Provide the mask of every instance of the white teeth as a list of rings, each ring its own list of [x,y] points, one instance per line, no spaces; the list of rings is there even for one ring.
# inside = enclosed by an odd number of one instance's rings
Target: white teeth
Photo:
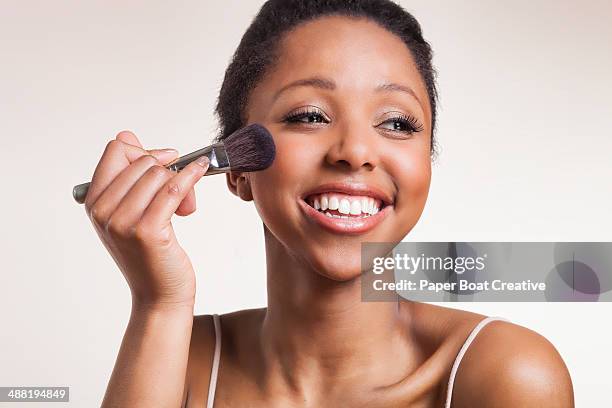
[[[328,208],[331,210],[338,210],[339,206],[339,201],[337,197],[332,196],[329,200],[329,204]]]
[[[334,214],[330,214],[329,212],[325,212],[326,216],[333,218],[346,219],[351,218],[351,217],[344,215],[342,216]]]
[[[348,199],[341,199],[340,201],[340,205],[338,211],[342,214],[349,214],[351,210],[351,205]]]
[[[360,215],[361,213],[361,200],[351,201],[350,214],[353,215]]]
[[[324,212],[325,216],[332,218],[346,219],[353,218],[366,218],[370,216],[368,215],[361,215],[358,217],[353,217],[345,215],[340,215],[332,214],[328,212]]]
[[[328,209],[328,197],[325,195],[324,194],[321,198],[321,209],[324,211]]]
[[[350,215],[354,218],[364,218],[379,212],[380,208],[377,200],[370,197],[361,197],[354,200],[350,200],[347,198],[340,198],[343,196],[323,194],[313,198],[312,205],[316,210],[324,212],[328,217],[343,218],[349,218],[348,215]],[[329,210],[336,210],[343,215],[335,215],[324,211]]]

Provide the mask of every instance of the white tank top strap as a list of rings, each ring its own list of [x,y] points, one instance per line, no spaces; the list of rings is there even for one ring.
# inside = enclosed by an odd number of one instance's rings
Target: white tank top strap
[[[485,325],[495,320],[508,321],[508,320],[502,317],[493,316],[489,316],[481,320],[471,332],[462,346],[457,355],[451,370],[450,377],[448,383],[446,399],[445,408],[450,408],[451,406],[452,393],[455,379],[460,363],[467,350],[477,335]]]
[[[213,360],[210,378],[209,383],[209,387],[206,408],[213,408],[218,374],[219,368],[221,345],[221,329],[220,318],[218,314],[213,314],[213,318],[215,334],[215,344]]]

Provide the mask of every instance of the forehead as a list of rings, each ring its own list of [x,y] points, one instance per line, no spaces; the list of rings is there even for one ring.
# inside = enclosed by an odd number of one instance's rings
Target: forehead
[[[424,111],[429,112],[427,90],[410,51],[400,38],[369,19],[340,16],[326,16],[300,25],[285,35],[279,45],[279,57],[272,71],[267,74],[260,86],[271,92],[292,81],[317,75],[328,77],[336,82],[338,89],[352,90],[360,92],[370,91],[382,83],[398,83],[407,85],[414,90],[423,107]]]

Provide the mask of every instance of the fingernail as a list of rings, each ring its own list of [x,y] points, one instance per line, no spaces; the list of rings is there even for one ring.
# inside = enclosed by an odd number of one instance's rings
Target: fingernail
[[[196,158],[196,163],[201,166],[203,167],[207,167],[210,161],[208,157],[206,156],[202,156],[197,159]]]
[[[161,151],[165,153],[173,153],[178,154],[178,151],[175,149],[170,148],[166,149],[162,149]]]

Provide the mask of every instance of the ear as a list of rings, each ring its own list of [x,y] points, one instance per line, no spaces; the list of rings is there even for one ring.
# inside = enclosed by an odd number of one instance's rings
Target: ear
[[[230,172],[226,174],[226,179],[227,185],[230,191],[235,195],[239,197],[245,201],[252,201],[253,199],[248,173],[236,172]]]

